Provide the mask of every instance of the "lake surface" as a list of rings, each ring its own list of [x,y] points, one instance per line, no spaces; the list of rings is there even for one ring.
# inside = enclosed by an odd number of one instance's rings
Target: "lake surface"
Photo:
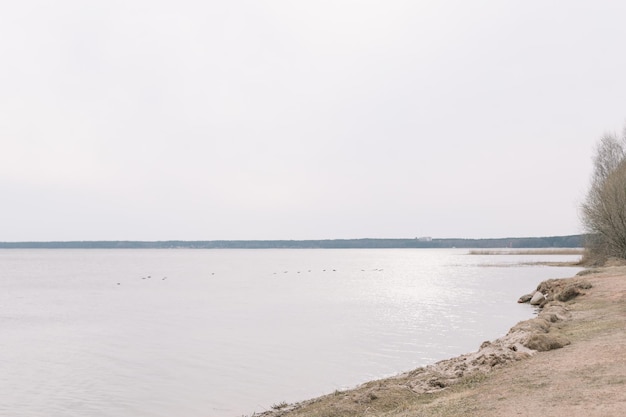
[[[532,290],[543,279],[573,276],[580,268],[520,265],[528,262],[577,260],[577,255],[470,255],[468,250],[401,249],[279,250],[56,250],[0,250],[0,415],[16,417],[172,417],[233,417],[263,411],[282,401],[292,402],[354,386],[367,380],[389,376],[459,354],[477,350],[482,341],[498,338],[517,322],[535,314],[532,307],[515,303],[519,296]]]

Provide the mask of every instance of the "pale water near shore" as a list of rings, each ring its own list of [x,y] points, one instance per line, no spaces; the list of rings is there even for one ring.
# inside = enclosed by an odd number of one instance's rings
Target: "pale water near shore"
[[[502,336],[514,324],[533,315],[533,309],[515,301],[544,279],[573,276],[580,268],[516,265],[521,262],[577,260],[577,255],[468,255],[469,250],[0,250],[0,414],[15,417],[122,416],[145,417],[233,417],[270,408],[275,403],[301,400],[413,368],[477,349],[482,341]]]

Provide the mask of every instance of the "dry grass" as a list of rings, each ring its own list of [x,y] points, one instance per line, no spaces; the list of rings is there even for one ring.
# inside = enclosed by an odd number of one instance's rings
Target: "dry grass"
[[[402,384],[403,380],[391,379],[376,381],[365,384],[357,389],[343,392],[337,392],[308,402],[283,414],[273,412],[271,416],[301,417],[395,417],[442,416],[465,415],[472,415],[475,406],[464,401],[464,394],[481,384],[487,379],[487,374],[477,373],[463,378],[456,384],[444,390],[431,393],[425,393],[417,394]]]

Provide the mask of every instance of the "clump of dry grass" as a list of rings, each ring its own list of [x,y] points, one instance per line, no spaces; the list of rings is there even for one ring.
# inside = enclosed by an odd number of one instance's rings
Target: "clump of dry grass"
[[[570,344],[570,341],[562,337],[557,335],[547,334],[533,334],[525,345],[530,349],[535,350],[540,352],[558,349]]]
[[[274,410],[278,410],[286,408],[289,404],[284,401],[277,404],[272,405],[272,409]]]

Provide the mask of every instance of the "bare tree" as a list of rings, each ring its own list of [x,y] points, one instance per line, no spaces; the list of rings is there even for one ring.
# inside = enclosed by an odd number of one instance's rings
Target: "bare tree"
[[[626,127],[623,136],[620,140],[614,135],[610,134],[604,135],[598,143],[594,159],[594,171],[590,188],[582,208],[582,217],[583,223],[590,237],[587,243],[591,258],[601,261],[609,257],[617,257],[626,259]]]
[[[601,181],[607,178],[617,167],[621,163],[625,156],[626,148],[625,137],[621,140],[618,139],[615,134],[607,133],[600,140],[596,148],[596,152],[594,156],[594,173],[593,182]]]

